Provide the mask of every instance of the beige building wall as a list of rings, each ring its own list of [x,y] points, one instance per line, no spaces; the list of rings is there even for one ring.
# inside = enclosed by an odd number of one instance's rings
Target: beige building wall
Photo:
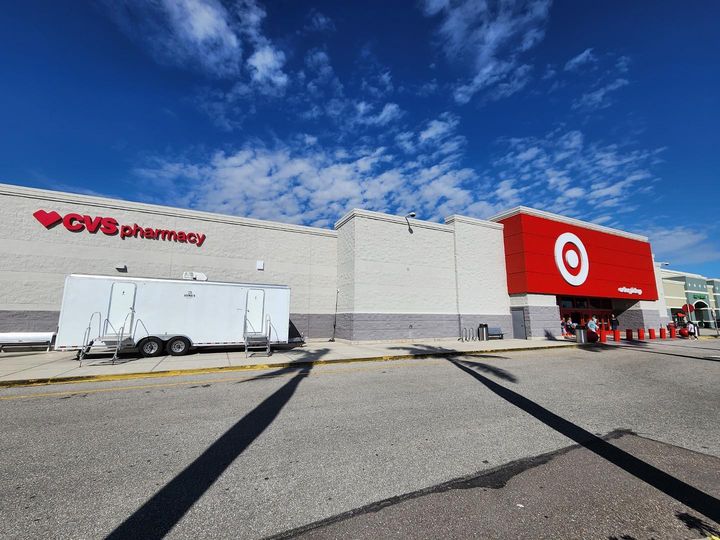
[[[501,326],[510,334],[510,318],[503,250],[502,227],[495,224],[455,216],[449,219],[450,225],[412,219],[408,222],[402,217],[361,210],[353,210],[337,222],[339,291],[338,337],[353,340],[376,339],[410,339],[424,337],[459,337],[463,323],[477,329],[478,321]]]
[[[508,293],[504,250],[503,225],[498,223],[455,215],[447,218],[444,222],[453,228],[454,238],[455,263],[457,284],[457,308],[463,328],[476,328],[481,322],[493,327],[501,327],[507,330],[511,327],[510,314],[510,299]]]
[[[334,308],[337,273],[337,234],[330,230],[298,226],[115,200],[4,185],[0,184],[0,244],[4,247],[0,263],[0,331],[53,330],[57,320],[65,277],[71,273],[181,278],[184,271],[204,272],[210,280],[289,285],[291,289],[291,318],[300,333],[308,337],[330,336]],[[179,242],[111,236],[102,233],[70,232],[60,224],[48,230],[32,216],[39,209],[57,212],[62,215],[73,212],[83,215],[111,217],[124,224],[205,234],[206,238],[202,246]],[[117,265],[127,265],[127,273],[118,274]],[[263,261],[264,270],[257,270],[257,261]]]

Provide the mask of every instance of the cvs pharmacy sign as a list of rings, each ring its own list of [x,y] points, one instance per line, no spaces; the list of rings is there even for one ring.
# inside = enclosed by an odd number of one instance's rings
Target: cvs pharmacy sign
[[[136,224],[120,224],[115,218],[98,216],[85,215],[77,213],[70,213],[62,215],[55,211],[47,211],[40,209],[32,214],[46,229],[51,229],[60,224],[69,231],[77,233],[86,232],[93,234],[101,233],[107,236],[119,236],[123,241],[127,238],[136,238],[150,240],[169,241],[193,244],[201,248],[207,236],[201,233],[146,227]]]

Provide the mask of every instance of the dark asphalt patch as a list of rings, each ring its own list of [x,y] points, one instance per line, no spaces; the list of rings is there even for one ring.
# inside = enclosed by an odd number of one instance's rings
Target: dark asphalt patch
[[[554,452],[512,462],[500,467],[410,493],[380,501],[270,537],[274,539],[291,538],[374,538],[392,536],[398,538],[521,538],[681,538],[694,539],[719,534],[720,524],[708,519],[578,445],[573,445]],[[720,495],[720,459],[638,436],[627,430],[617,430],[605,436],[604,440],[616,440],[615,444],[716,497]]]

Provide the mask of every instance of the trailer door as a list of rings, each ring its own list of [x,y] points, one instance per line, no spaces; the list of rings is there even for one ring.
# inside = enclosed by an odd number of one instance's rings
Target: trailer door
[[[249,333],[262,333],[264,330],[264,315],[265,291],[262,289],[249,289],[247,294],[246,307],[245,331]]]
[[[133,315],[128,316],[135,303],[136,288],[136,284],[131,282],[114,282],[111,287],[110,303],[108,308],[108,312],[104,334],[115,334],[120,332],[120,329],[125,323],[124,334],[128,335],[132,333]]]

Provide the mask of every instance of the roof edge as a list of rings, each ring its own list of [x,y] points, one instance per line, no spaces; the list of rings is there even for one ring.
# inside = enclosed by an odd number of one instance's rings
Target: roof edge
[[[593,230],[644,242],[649,243],[649,237],[628,232],[573,218],[545,211],[523,206],[518,206],[508,210],[487,218],[491,221],[499,221],[520,214],[525,214],[550,220],[564,223]]]

